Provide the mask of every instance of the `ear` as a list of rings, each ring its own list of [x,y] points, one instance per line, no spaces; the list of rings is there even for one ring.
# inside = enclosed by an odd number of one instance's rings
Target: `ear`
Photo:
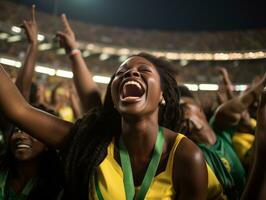
[[[161,90],[160,97],[160,102],[164,99],[163,94],[163,92]]]
[[[160,101],[160,105],[164,106],[166,103],[166,102],[163,96],[163,93],[161,91]]]

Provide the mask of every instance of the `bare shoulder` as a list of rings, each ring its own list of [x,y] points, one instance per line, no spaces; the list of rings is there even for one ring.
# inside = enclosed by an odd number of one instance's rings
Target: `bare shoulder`
[[[204,199],[206,195],[207,189],[207,180],[208,182],[206,163],[203,154],[196,144],[189,139],[185,137],[180,142],[175,152],[174,162],[173,167],[173,179],[174,187],[176,191],[180,191],[179,193],[180,199],[192,199],[196,197],[199,199]]]

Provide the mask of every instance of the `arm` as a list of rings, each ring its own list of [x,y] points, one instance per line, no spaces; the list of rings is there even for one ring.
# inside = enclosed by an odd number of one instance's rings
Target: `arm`
[[[184,138],[180,143],[176,151],[175,158],[174,167],[175,171],[173,172],[174,176],[174,188],[178,195],[175,199],[182,200],[205,200],[207,195],[207,191],[208,179],[206,163],[201,151],[198,148],[193,142],[186,138]]]
[[[96,83],[93,81],[91,72],[89,70],[82,56],[80,51],[78,50],[78,46],[77,42],[75,38],[75,35],[71,28],[65,15],[62,15],[62,20],[65,28],[65,32],[57,32],[57,37],[59,37],[60,43],[65,49],[69,56],[71,62],[73,74],[74,74],[74,82],[83,107],[84,111],[85,112],[92,108],[96,107],[101,106],[101,101],[99,89]],[[73,53],[73,50],[75,50],[75,53]]]
[[[69,94],[70,102],[74,115],[75,119],[77,119],[81,117],[82,115],[82,110],[81,112],[79,101],[77,97],[75,89],[73,84],[71,84],[69,88]]]
[[[242,200],[257,199],[264,199],[266,198],[266,194],[265,190],[266,186],[266,178],[265,174],[266,162],[265,156],[266,152],[266,139],[265,135],[266,129],[266,88],[264,88],[261,99],[257,114],[257,127],[255,135],[255,156],[254,161],[251,172],[248,179],[245,189],[242,196]]]
[[[215,126],[222,128],[234,127],[234,126],[238,125],[242,117],[242,113],[255,101],[262,91],[263,89],[266,85],[266,74],[264,74],[264,76],[258,83],[242,94],[226,102],[219,107],[216,112],[215,121]]]
[[[219,67],[218,70],[222,76],[223,83],[225,87],[225,91],[226,93],[227,99],[231,99],[234,98],[233,90],[232,86],[233,86],[231,81],[229,77],[228,70],[227,72],[226,68],[222,67]]]
[[[38,33],[38,29],[35,17],[35,5],[32,6],[31,20],[28,21],[24,20],[22,26],[25,30],[29,43],[29,44],[26,57],[24,64],[20,70],[19,71],[18,76],[16,80],[16,84],[18,88],[26,100],[29,100],[29,97],[32,80],[34,69],[36,63],[37,51],[37,46],[38,42],[37,37]]]
[[[51,146],[57,147],[61,147],[68,141],[70,134],[70,130],[73,124],[60,119],[54,116],[34,108],[27,103],[20,93],[15,85],[11,81],[1,65],[0,67],[0,109],[3,114],[11,121],[23,130],[39,140]]]

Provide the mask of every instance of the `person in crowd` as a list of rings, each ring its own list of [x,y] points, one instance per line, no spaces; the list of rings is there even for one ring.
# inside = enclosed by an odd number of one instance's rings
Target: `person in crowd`
[[[249,171],[252,160],[253,143],[255,138],[254,135],[256,127],[256,119],[250,117],[249,108],[250,107],[257,102],[257,98],[254,98],[252,103],[249,106],[241,115],[241,119],[240,119],[232,138],[232,143],[235,150],[235,151],[240,159],[246,170],[247,171]],[[226,69],[227,68],[219,67],[218,70],[221,73],[223,82],[223,86],[224,90],[220,92],[218,96],[222,96],[226,97],[222,100],[222,98],[217,98],[220,99],[220,105],[231,99],[235,97],[235,95],[233,91],[233,85],[228,72]]]
[[[6,125],[4,130],[4,135],[6,136],[7,146],[0,158],[0,199],[5,199],[9,200],[14,199],[29,199],[31,200],[52,199],[56,200],[63,187],[64,177],[62,171],[62,166],[56,151],[55,149],[49,148],[39,141],[5,120],[4,122]],[[36,62],[37,48],[37,39],[38,29],[35,17],[35,7],[33,4],[32,9],[32,15],[30,20],[24,21],[22,26],[25,30],[29,42],[29,46],[25,62],[18,74],[16,81],[17,87],[26,100],[29,100],[34,68]],[[44,106],[40,105],[34,106],[53,115],[54,112],[45,108]]]
[[[212,118],[209,124],[200,106],[191,95],[181,94],[181,99],[184,115],[181,124],[181,130],[191,139],[196,142],[203,152],[206,160],[216,175],[223,187],[228,199],[238,199],[240,198],[245,185],[246,175],[244,168],[235,152],[232,142],[232,138],[235,128],[238,124],[242,114],[253,101],[255,97],[254,94],[259,95],[266,84],[266,75],[260,82],[245,93],[240,96],[238,96],[223,104],[217,111],[215,117]]]
[[[15,123],[19,127],[45,143],[56,148],[60,148],[66,161],[66,178],[65,199],[86,199],[90,198],[117,199],[131,199],[135,197],[139,199],[149,198],[166,199],[205,199],[207,188],[207,173],[205,161],[201,152],[194,143],[182,135],[171,131],[177,129],[179,99],[175,91],[177,84],[168,67],[168,63],[151,55],[143,53],[129,57],[125,62],[123,62],[113,76],[109,84],[104,102],[102,106],[98,98],[91,99],[90,103],[92,110],[74,125],[32,107],[25,101],[9,79],[4,70],[0,67],[0,81],[5,84],[0,86],[0,108],[7,118]],[[80,61],[80,53],[76,54],[70,49],[72,59]],[[11,102],[12,107],[5,106]]]

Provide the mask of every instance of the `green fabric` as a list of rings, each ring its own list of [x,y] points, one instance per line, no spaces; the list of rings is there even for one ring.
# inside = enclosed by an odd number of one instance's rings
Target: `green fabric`
[[[28,197],[31,190],[33,186],[35,181],[32,179],[29,181],[28,182],[20,194],[17,194],[7,185],[6,184],[8,177],[9,172],[0,172],[0,200],[26,200]]]
[[[202,150],[204,154],[206,160],[215,173],[218,179],[222,185],[229,200],[235,200],[240,199],[246,180],[246,175],[242,164],[240,160],[235,152],[233,148],[232,139],[235,129],[225,130],[221,130],[217,129],[214,125],[214,118],[210,119],[210,124],[217,136],[217,140],[215,144],[211,146],[207,146],[203,144],[199,144],[199,146]],[[228,166],[231,169],[228,172]]]

